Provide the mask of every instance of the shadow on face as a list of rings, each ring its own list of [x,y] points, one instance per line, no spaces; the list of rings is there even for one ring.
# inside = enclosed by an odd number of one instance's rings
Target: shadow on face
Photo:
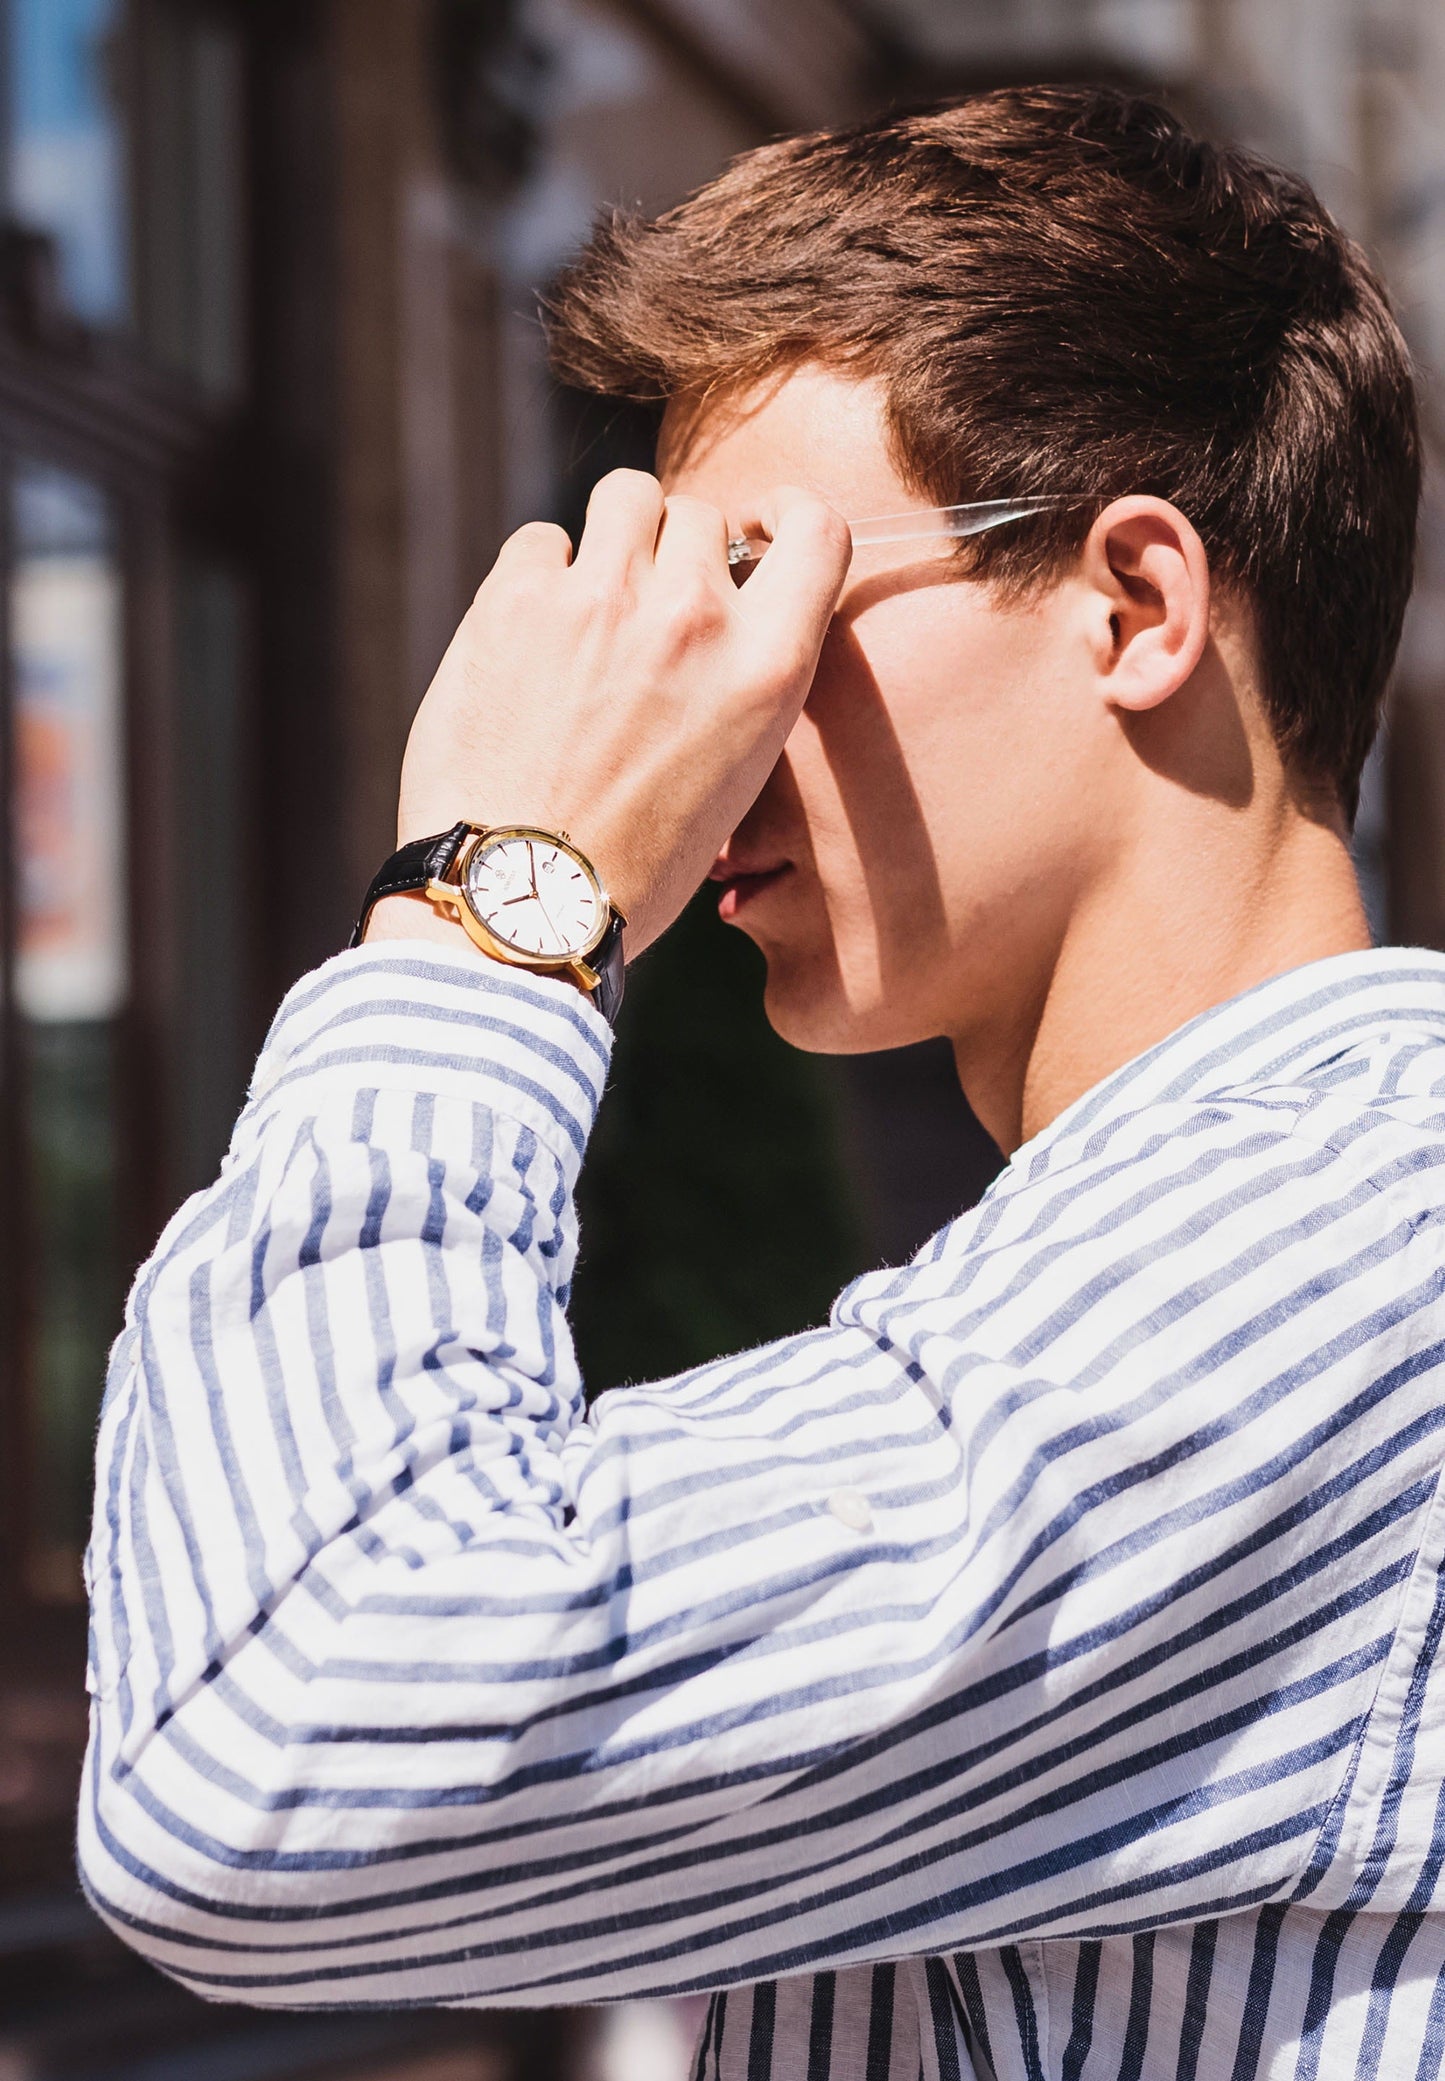
[[[857,622],[869,603],[918,589],[916,577],[895,585],[880,577],[858,589],[830,630],[805,712],[828,768],[874,922],[878,996],[897,1007],[918,993],[916,962],[926,945],[941,946],[947,941],[947,913],[936,853],[907,753]]]

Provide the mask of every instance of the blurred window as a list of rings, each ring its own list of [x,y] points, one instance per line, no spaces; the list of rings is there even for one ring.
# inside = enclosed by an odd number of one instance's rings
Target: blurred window
[[[27,228],[48,234],[55,243],[60,288],[70,310],[89,323],[108,326],[123,322],[130,310],[130,243],[127,202],[126,135],[121,93],[121,38],[126,10],[121,0],[8,0],[5,43],[6,69],[7,189],[10,214]]]
[[[42,464],[22,461],[9,478],[11,565],[8,592],[14,917],[11,988],[25,1238],[21,1307],[22,1346],[28,1358],[32,1501],[26,1570],[32,1592],[42,1597],[76,1598],[89,1504],[91,1442],[107,1346],[115,1333],[123,1279],[118,1229],[118,1023],[128,995],[121,589],[109,503],[94,482]]]
[[[66,310],[90,326],[131,333],[159,364],[183,373],[219,401],[237,394],[244,379],[244,70],[242,36],[235,15],[204,0],[0,0],[4,26],[6,204],[11,220],[53,242],[58,293]]]

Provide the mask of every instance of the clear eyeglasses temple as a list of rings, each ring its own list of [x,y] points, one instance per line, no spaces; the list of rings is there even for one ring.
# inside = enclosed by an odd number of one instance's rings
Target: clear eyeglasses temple
[[[929,538],[965,538],[1011,521],[1060,506],[1078,503],[1094,495],[1081,493],[1024,497],[1013,500],[996,500],[864,518],[850,524],[854,547]],[[768,545],[765,540],[741,535],[729,540],[727,553],[729,566],[757,561]]]

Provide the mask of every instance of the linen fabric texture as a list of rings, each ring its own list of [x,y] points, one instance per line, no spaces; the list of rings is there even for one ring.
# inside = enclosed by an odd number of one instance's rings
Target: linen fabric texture
[[[908,1265],[856,1279],[818,1330],[585,1406],[565,1314],[577,1242],[573,1191],[609,1060],[608,1027],[571,987],[419,943],[342,954],[291,991],[270,1034],[220,1179],[177,1213],[136,1281],[106,1389],[90,1556],[92,1731],[80,1817],[81,1874],[99,1913],[159,1966],[204,1996],[271,2006],[538,2005],[712,1989],[697,2081],[1300,2081],[1437,2075],[1445,2039],[1441,1463],[1445,1421],[1445,958],[1396,949],[1304,966],[1198,1018],[1072,1105]]]

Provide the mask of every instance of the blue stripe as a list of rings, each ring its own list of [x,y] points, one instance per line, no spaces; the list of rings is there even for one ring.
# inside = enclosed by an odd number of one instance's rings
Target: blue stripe
[[[1026,2081],[1044,2081],[1036,2017],[1032,1995],[1021,1955],[1017,1947],[1009,1944],[1000,1951],[999,1958],[1009,1987],[1014,2009],[1014,2021]]]
[[[836,1974],[825,1970],[814,1976],[811,1990],[806,2081],[831,2081],[832,2055],[836,1986]],[[778,2081],[787,2081],[787,2077],[781,2075]]]
[[[1195,1926],[1191,1940],[1176,2076],[1176,2081],[1195,2081],[1201,2053],[1207,2042],[1208,2012],[1219,1926],[1215,1920],[1203,1920]]]
[[[894,2004],[895,1968],[888,1964],[878,1964],[872,1970],[870,2009],[865,2066],[865,2081],[890,2081]]]
[[[1141,2081],[1151,2021],[1155,1938],[1152,1932],[1137,1934],[1132,1940],[1133,1950],[1130,2002],[1125,2023],[1119,2081]]]
[[[1102,1958],[1102,1947],[1095,1942],[1078,1946],[1071,2014],[1070,2035],[1064,2050],[1060,2073],[1061,2081],[1080,2081],[1092,2039],[1094,2015]]]
[[[1258,2071],[1273,1987],[1280,1932],[1286,1911],[1282,1905],[1270,1905],[1262,1910],[1257,1920],[1251,1967],[1232,2072],[1232,2081],[1246,2081]]]
[[[934,2053],[940,2081],[962,2081],[952,1986],[943,1959],[932,1957],[924,1961]],[[811,2061],[807,2081],[826,2081],[826,2069],[816,2075]],[[832,1978],[831,1974],[819,1974],[814,1986]],[[1077,2076],[1066,2076],[1064,2081],[1077,2081]]]
[[[975,2042],[982,2054],[984,2064],[991,2069],[995,2066],[983,1993],[976,1959],[967,1951],[955,1955],[951,1962],[963,2009],[963,2016],[971,2042]]]
[[[776,1988],[775,1983],[765,1982],[753,1987],[747,2062],[747,2081],[772,2081],[772,2062],[776,2009]]]

